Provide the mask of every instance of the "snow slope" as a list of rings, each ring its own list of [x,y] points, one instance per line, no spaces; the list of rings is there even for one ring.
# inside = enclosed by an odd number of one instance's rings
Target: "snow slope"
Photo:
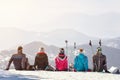
[[[12,71],[6,71],[0,70],[0,80],[37,80],[39,78],[33,75],[27,75],[17,74],[17,73],[13,71],[13,73],[10,72]],[[22,72],[22,71],[21,70],[21,72]]]
[[[18,71],[12,70],[6,71],[0,70],[0,80],[118,80],[120,79],[120,75],[110,74],[105,73],[89,72],[58,72],[42,71]]]

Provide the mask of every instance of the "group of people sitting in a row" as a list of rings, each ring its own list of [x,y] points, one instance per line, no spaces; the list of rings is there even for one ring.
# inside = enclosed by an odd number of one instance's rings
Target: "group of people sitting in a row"
[[[53,67],[49,65],[47,53],[46,55],[44,48],[42,48],[41,47],[40,52],[37,53],[35,59],[34,65],[30,65],[28,59],[25,54],[24,54],[22,50],[24,49],[20,46],[19,48],[18,46],[18,52],[15,54],[13,54],[9,61],[8,65],[6,69],[7,70],[9,70],[11,64],[13,61],[14,66],[16,70],[46,70],[55,71],[53,70],[58,71],[66,71],[70,70],[71,72],[71,70],[76,71],[89,71],[88,66],[88,57],[83,53],[84,49],[80,49],[79,52],[79,54],[75,57],[73,67],[72,66],[68,66],[68,58],[65,54],[64,48],[61,48],[59,53],[57,57],[55,59],[55,68],[53,68]],[[104,70],[105,72],[109,72],[107,71],[106,56],[102,54],[102,50],[99,46],[99,48],[97,48],[97,52],[93,57],[93,71],[102,72]]]

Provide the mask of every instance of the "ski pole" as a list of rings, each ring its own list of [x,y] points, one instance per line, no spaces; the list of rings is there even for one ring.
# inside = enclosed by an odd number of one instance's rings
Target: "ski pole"
[[[66,54],[68,55],[68,59],[69,58],[68,47],[68,42],[69,41],[65,40],[66,46]],[[68,65],[69,63],[69,59],[68,60]],[[69,67],[67,68],[69,69]],[[70,70],[68,70],[68,71],[69,71]]]
[[[69,41],[65,40],[66,46],[66,54],[69,55],[68,52],[68,42]]]
[[[89,44],[91,47],[92,52],[94,55],[94,51],[92,45],[92,41],[90,40]]]

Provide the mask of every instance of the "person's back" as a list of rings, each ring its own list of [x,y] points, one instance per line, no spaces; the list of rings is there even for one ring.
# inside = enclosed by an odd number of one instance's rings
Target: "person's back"
[[[27,59],[25,54],[22,53],[22,47],[20,47],[22,46],[18,47],[18,53],[17,54],[13,54],[9,61],[9,63],[6,69],[7,70],[9,70],[9,68],[12,62],[13,62],[14,66],[16,70],[22,70],[26,69],[26,65],[25,64],[27,63],[26,60]]]
[[[22,64],[21,66],[22,61],[25,56],[25,54],[19,54],[21,55],[17,54],[14,54],[11,59],[10,62],[13,60],[13,63],[16,70],[22,70]]]
[[[43,51],[42,51],[38,53],[37,54],[35,58],[35,62],[34,65],[36,69],[41,70],[45,70],[45,69],[48,65],[48,58],[47,54]]]
[[[58,56],[58,57],[55,58],[56,68],[57,71],[67,71],[68,69],[68,62],[67,57],[66,55],[63,59]]]
[[[103,72],[101,71],[106,70],[107,70],[106,63],[106,56],[102,54],[100,55],[97,54],[93,56],[93,61],[94,67],[93,71]]]
[[[106,73],[110,73],[109,72],[107,69],[107,65],[106,56],[102,54],[102,50],[101,47],[99,47],[97,48],[97,52],[93,57],[93,71],[102,72],[103,72],[104,69]]]
[[[67,71],[68,69],[68,63],[67,56],[64,54],[64,49],[62,47],[61,50],[63,50],[63,52],[60,51],[59,55],[55,58],[55,63],[57,72],[58,71]]]
[[[75,57],[74,62],[74,67],[76,71],[88,71],[88,60],[87,55],[86,57],[83,53],[82,54],[83,50],[81,50],[78,56]]]

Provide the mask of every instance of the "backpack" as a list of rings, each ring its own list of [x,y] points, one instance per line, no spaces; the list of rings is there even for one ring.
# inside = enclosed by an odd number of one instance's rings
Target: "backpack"
[[[108,71],[113,74],[120,74],[120,72],[118,68],[113,66],[108,70]]]

